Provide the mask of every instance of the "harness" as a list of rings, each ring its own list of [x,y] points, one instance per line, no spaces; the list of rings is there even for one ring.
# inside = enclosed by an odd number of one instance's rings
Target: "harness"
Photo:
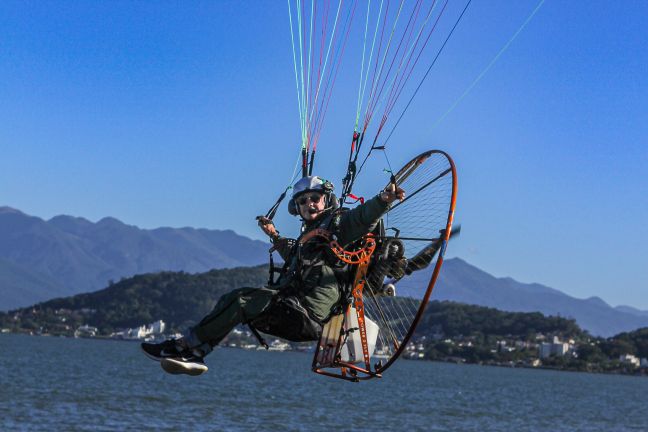
[[[275,296],[266,310],[257,318],[246,323],[259,342],[267,349],[268,345],[259,333],[259,331],[297,342],[318,340],[324,322],[311,316],[302,304],[304,294],[299,288],[305,285],[304,281],[314,268],[325,265],[332,269],[343,299],[351,281],[348,264],[338,259],[332,248],[334,244],[341,249],[337,242],[331,239],[335,237],[334,233],[339,229],[340,212],[336,211],[325,217],[315,228],[304,233],[290,244],[290,253],[281,269],[277,269],[272,258],[272,252],[278,249],[276,244],[270,250],[270,272],[268,286],[279,289],[279,294]],[[303,255],[305,247],[318,249],[306,259]],[[275,274],[280,275],[276,279]]]
[[[270,265],[268,286],[275,287],[281,290],[287,289],[296,282],[299,286],[304,283],[305,277],[312,268],[319,265],[327,265],[332,269],[341,288],[349,283],[348,268],[332,251],[331,242],[339,228],[341,213],[347,209],[339,209],[328,215],[314,228],[301,234],[297,240],[285,239],[280,240],[289,242],[290,252],[282,267],[278,269],[271,254],[277,250],[278,245],[274,245],[270,250]],[[303,257],[304,247],[320,248],[313,257],[307,259]]]
[[[297,240],[283,240],[291,241],[289,255],[280,270],[274,264],[274,260],[270,260],[270,273],[268,286],[279,289],[279,293],[259,318],[247,323],[253,333],[262,345],[267,346],[259,331],[297,342],[317,340],[321,334],[322,328],[332,317],[345,312],[352,303],[360,320],[364,320],[364,311],[362,293],[366,282],[370,282],[373,295],[394,295],[387,293],[381,293],[382,281],[386,275],[396,275],[394,262],[402,260],[402,244],[399,240],[384,241],[384,228],[382,220],[372,233],[353,243],[348,249],[338,243],[336,234],[339,230],[342,213],[346,209],[340,209],[329,214],[313,228],[301,234]],[[338,302],[332,306],[329,316],[323,320],[319,320],[309,314],[302,304],[304,297],[302,289],[309,274],[319,266],[326,266],[332,270],[335,277],[340,295]],[[277,248],[276,243],[270,250],[271,255]],[[306,249],[308,254],[304,256]]]

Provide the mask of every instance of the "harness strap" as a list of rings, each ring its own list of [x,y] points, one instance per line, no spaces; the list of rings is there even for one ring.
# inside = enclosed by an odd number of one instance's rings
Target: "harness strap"
[[[263,338],[258,331],[252,324],[248,322],[247,325],[253,334],[257,339],[262,346],[267,350],[269,349],[269,345],[267,343]]]
[[[269,256],[269,277],[268,281],[269,285],[273,285],[274,283],[274,276],[275,270],[274,259],[272,253],[272,251],[270,251]]]

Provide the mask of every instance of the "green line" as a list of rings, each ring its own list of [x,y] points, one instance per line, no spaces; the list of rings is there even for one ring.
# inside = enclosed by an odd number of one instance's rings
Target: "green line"
[[[403,60],[406,58],[410,59],[414,51],[414,47],[418,44],[418,41],[424,29],[432,16],[433,12],[436,8],[437,2],[435,1],[427,16],[422,24],[420,29],[417,35],[409,49],[407,53],[403,56]],[[388,91],[385,92],[375,106],[375,109],[378,109],[383,103],[388,94],[391,92],[395,82],[398,77],[401,70],[404,62],[402,61],[392,78],[391,83],[387,87]],[[405,34],[403,32],[403,37]]]
[[[381,2],[378,14],[376,21],[376,27],[374,31],[374,35],[372,43],[372,46],[368,63],[368,67],[365,76],[361,99],[364,100],[366,92],[366,88],[368,81],[368,77],[370,69],[371,62],[375,46],[375,42],[377,37],[377,33],[379,26],[380,18],[382,14],[382,10],[384,2],[384,0],[381,0]],[[357,124],[358,119],[355,123]]]
[[[293,25],[291,7],[291,0],[287,0],[288,4],[289,19],[291,38],[291,42],[293,54],[293,58],[294,68],[296,83],[297,99],[298,105],[298,111],[300,119],[300,127],[302,134],[302,146],[304,145],[303,136],[303,119],[302,104],[300,94],[299,79],[299,75],[297,69],[297,64],[295,48],[294,39]]]
[[[311,68],[312,51],[313,31],[313,23],[315,18],[314,13],[314,8],[315,0],[311,0],[311,8],[310,31],[309,41],[308,56],[307,78],[306,91],[306,111],[307,113],[310,101],[310,94]],[[307,120],[306,125],[310,125],[312,118],[308,116]],[[307,135],[308,130],[307,128],[306,133]]]
[[[394,33],[403,8],[404,0],[402,0],[391,31],[387,44],[381,65],[377,75],[379,79],[380,78],[386,59],[393,37]],[[374,95],[374,90],[377,88],[378,82],[375,77],[374,75],[372,88],[371,90],[371,94]],[[374,103],[374,112],[376,106]]]
[[[365,30],[363,40],[363,45],[361,66],[360,75],[360,80],[358,88],[358,97],[356,115],[355,123],[354,128],[354,132],[357,132],[358,121],[360,113],[361,103],[361,96],[363,77],[364,67],[365,63],[366,45],[368,29],[368,25],[370,12],[371,0],[368,0],[367,6],[367,10],[365,26]]]
[[[301,89],[301,109],[303,113],[302,122],[302,147],[305,147],[306,143],[306,119],[305,96],[304,73],[303,62],[304,50],[302,42],[303,37],[302,34],[302,24],[301,5],[301,1],[297,0],[296,2],[298,22],[298,38],[299,42],[300,64],[300,75],[301,79],[300,83]]]
[[[496,63],[499,58],[508,48],[517,37],[531,20],[539,10],[545,1],[546,0],[540,0],[540,1],[535,8],[520,27],[486,67],[463,93],[445,113],[434,124],[431,129],[435,129],[456,107],[460,103],[482,78],[492,67]]]
[[[311,112],[310,116],[312,117],[313,111],[319,97],[320,90],[323,80],[328,62],[331,47],[337,27],[339,16],[340,11],[343,0],[340,0],[339,3],[334,23],[333,29],[327,50],[327,54],[326,55],[324,64],[318,85],[315,98],[315,103]]]

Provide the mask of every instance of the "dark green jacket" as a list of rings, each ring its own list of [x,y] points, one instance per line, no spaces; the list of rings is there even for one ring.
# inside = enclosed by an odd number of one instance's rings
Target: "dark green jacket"
[[[280,278],[279,284],[290,287],[302,301],[305,307],[313,317],[321,321],[328,317],[332,309],[340,299],[339,280],[335,273],[341,271],[336,265],[335,261],[327,251],[328,245],[325,241],[310,241],[302,246],[300,252],[298,246],[290,247],[288,242],[279,240],[275,242],[275,248],[287,264],[288,272]],[[316,220],[309,223],[301,236],[305,235],[313,229],[322,228],[331,230],[336,236],[339,244],[347,245],[357,240],[374,229],[382,216],[389,209],[389,205],[376,196],[351,210],[339,213],[339,221],[334,222],[330,214],[325,214]]]

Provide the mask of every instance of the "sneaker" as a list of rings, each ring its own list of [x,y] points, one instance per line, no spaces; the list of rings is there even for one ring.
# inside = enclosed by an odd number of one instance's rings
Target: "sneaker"
[[[181,356],[175,357],[163,358],[160,363],[163,370],[170,374],[184,374],[192,376],[196,376],[200,375],[208,370],[208,367],[205,365],[203,357],[200,357],[187,352],[186,352]]]
[[[175,338],[158,343],[141,343],[141,348],[146,355],[150,358],[156,361],[160,361],[165,358],[175,357],[179,357],[181,354],[181,350]]]

